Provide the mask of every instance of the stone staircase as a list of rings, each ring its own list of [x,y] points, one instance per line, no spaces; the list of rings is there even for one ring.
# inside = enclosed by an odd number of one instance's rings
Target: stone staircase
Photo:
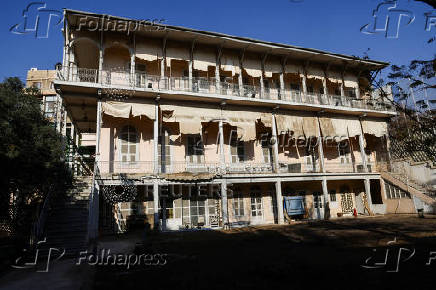
[[[436,200],[432,192],[431,193],[428,189],[409,179],[405,180],[404,174],[398,173],[386,172],[382,172],[381,177],[395,186],[405,191],[419,199],[423,202],[431,206],[436,207]]]
[[[82,177],[75,177],[73,188],[63,196],[58,197],[52,201],[46,222],[45,231],[46,242],[42,247],[47,249],[54,248],[65,249],[65,257],[75,257],[88,248],[87,233],[88,235],[88,213],[89,199],[91,191],[92,180],[92,176],[84,176]]]

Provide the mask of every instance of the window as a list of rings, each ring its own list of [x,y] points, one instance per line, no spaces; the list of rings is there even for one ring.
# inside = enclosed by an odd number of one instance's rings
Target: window
[[[187,138],[187,148],[186,157],[188,162],[193,163],[203,163],[204,159],[204,146],[200,135],[199,134],[197,135],[188,135]]]
[[[309,86],[311,85],[307,86],[307,92],[309,93],[313,93],[314,91],[314,90],[313,86]]]
[[[270,87],[269,82],[268,80],[264,80],[264,90],[265,92],[269,92],[270,91]]]
[[[233,208],[234,216],[237,217],[243,217],[244,215],[244,201],[241,193],[234,193],[233,196]]]
[[[146,66],[145,64],[141,64],[139,63],[135,65],[135,68],[136,72],[145,73],[146,71]]]
[[[350,98],[356,98],[356,89],[347,89],[345,93],[347,97],[348,96]]]
[[[290,88],[291,86],[291,90],[296,91],[300,91],[300,85],[298,84],[292,84],[291,82]]]
[[[159,137],[158,142],[159,146],[158,155],[158,164],[160,169],[161,167],[161,172],[166,172],[166,168],[170,166],[171,164],[171,154],[170,139],[168,130],[164,129],[163,128],[162,133]]]
[[[191,199],[190,204],[190,211],[191,225],[194,226],[203,226],[206,224],[205,215],[205,201],[206,200],[197,198],[195,199]]]
[[[267,138],[267,140],[262,140],[261,143],[262,148],[263,158],[265,164],[271,164],[272,162],[272,149],[269,143],[270,138]]]
[[[52,82],[50,82],[49,88],[52,89],[54,88],[54,83]]]
[[[344,140],[338,143],[338,152],[340,159],[341,164],[348,164],[351,162],[350,153],[350,147],[348,141],[349,140]]]
[[[44,114],[46,118],[52,118],[54,117],[56,101],[56,96],[47,96],[45,97],[44,110]]]
[[[321,193],[319,192],[314,192],[313,194],[314,204],[314,208],[319,208],[319,209],[323,208]]]
[[[335,95],[340,96],[341,94],[340,90],[338,89],[340,88],[335,88]]]
[[[120,142],[120,161],[125,162],[134,162],[139,161],[138,143],[139,139],[135,128],[131,126],[125,126],[121,131],[119,138]]]
[[[245,145],[243,141],[238,140],[237,133],[232,131],[231,138],[231,162],[234,163],[243,162],[245,159]]]
[[[32,85],[33,88],[41,89],[41,85],[42,86],[41,82],[34,82]]]
[[[329,194],[330,196],[330,200],[331,202],[335,202],[337,201],[336,196],[336,190],[330,190]]]
[[[319,92],[320,94],[324,94],[324,88],[322,87],[320,87]]]

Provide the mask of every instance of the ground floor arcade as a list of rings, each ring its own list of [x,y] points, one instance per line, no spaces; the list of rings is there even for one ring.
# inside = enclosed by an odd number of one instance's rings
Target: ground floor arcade
[[[134,227],[157,227],[161,230],[212,229],[253,225],[283,223],[288,220],[301,219],[311,220],[352,216],[355,210],[360,215],[366,215],[374,213],[385,213],[382,209],[385,194],[378,175],[364,178],[327,178],[319,176],[310,180],[305,179],[267,178],[255,179],[223,178],[206,181],[178,181],[160,180],[133,182],[127,185],[114,181],[101,181],[99,193],[99,230],[107,232],[123,232]],[[301,200],[301,210],[297,212],[289,210],[286,200]],[[367,193],[368,188],[370,193],[369,199]]]

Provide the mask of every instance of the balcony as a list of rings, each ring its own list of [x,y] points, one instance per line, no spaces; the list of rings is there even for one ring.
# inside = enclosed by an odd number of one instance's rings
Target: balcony
[[[275,173],[273,164],[265,163],[248,162],[226,163],[223,167],[218,163],[202,162],[204,163],[192,163],[184,161],[179,161],[166,164],[158,164],[157,174],[175,174],[180,173],[201,174],[221,175],[228,174],[271,174]],[[121,174],[144,175],[150,175],[155,174],[153,161],[137,161],[133,162],[113,161],[99,161],[97,164],[100,174]],[[322,173],[319,162],[313,164],[299,163],[287,163],[279,162],[279,167],[277,173],[284,174],[288,173],[292,174],[309,173]],[[325,173],[366,173],[362,164],[346,164],[334,161],[325,161]],[[374,172],[375,164],[367,164],[369,173]]]
[[[99,84],[103,87],[127,87],[132,90],[139,89],[147,89],[153,91],[163,91],[186,92],[217,95],[241,97],[249,99],[270,100],[280,100],[295,104],[321,105],[326,106],[352,108],[377,111],[386,111],[395,112],[392,104],[383,101],[367,99],[359,99],[342,96],[311,93],[304,94],[300,91],[291,90],[269,89],[261,90],[259,86],[246,85],[240,86],[236,83],[223,82],[217,81],[213,78],[164,77],[146,74],[138,72],[134,73],[123,71],[112,71],[82,68],[59,68],[57,78],[62,81]]]

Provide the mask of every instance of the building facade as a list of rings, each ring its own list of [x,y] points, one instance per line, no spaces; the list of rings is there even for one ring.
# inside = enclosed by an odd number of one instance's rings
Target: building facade
[[[215,33],[70,10],[65,10],[63,65],[58,71],[55,86],[75,133],[96,136],[87,144],[96,147],[90,210],[90,236],[95,237],[99,230],[107,228],[118,231],[139,223],[170,230],[186,228],[218,228],[243,225],[284,223],[285,219],[301,217],[312,219],[335,218],[354,214],[385,213],[388,200],[381,174],[389,165],[389,141],[387,137],[387,121],[396,114],[388,96],[377,96],[370,91],[370,74],[385,67],[387,63],[292,46]],[[399,197],[411,200],[405,195]]]

